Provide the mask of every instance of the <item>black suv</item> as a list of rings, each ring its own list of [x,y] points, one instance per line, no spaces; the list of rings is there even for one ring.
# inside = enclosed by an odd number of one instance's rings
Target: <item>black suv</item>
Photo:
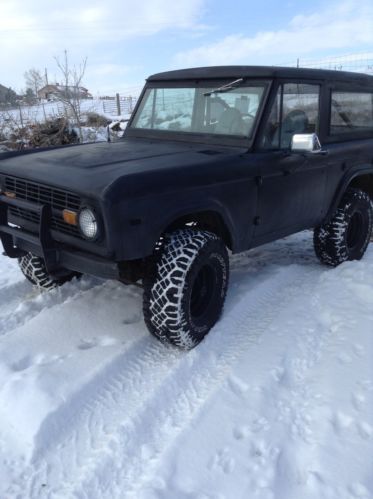
[[[22,272],[34,284],[43,288],[51,288],[83,273],[119,280],[125,284],[140,283],[144,289],[144,315],[147,328],[159,339],[187,349],[197,345],[220,317],[227,289],[229,272],[227,249],[237,253],[305,229],[314,228],[314,249],[321,262],[335,266],[347,260],[361,259],[366,249],[372,232],[373,165],[373,76],[345,72],[290,68],[235,66],[188,69],[161,73],[149,77],[126,131],[124,139],[118,142],[61,147],[42,151],[3,154],[0,163],[0,235],[6,256],[18,259]]]

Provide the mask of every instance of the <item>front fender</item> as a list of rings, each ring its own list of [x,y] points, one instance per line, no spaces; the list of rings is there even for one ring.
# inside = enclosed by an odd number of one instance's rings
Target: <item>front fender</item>
[[[119,260],[129,260],[147,257],[152,254],[156,243],[164,232],[177,220],[200,212],[214,212],[220,216],[229,233],[233,248],[237,245],[237,235],[235,225],[229,212],[218,200],[210,198],[201,199],[200,201],[192,200],[185,198],[185,194],[178,193],[175,197],[168,195],[164,198],[136,200],[121,211],[123,216],[122,221],[119,225],[122,227],[122,237],[120,241],[118,239],[118,249],[117,256]]]

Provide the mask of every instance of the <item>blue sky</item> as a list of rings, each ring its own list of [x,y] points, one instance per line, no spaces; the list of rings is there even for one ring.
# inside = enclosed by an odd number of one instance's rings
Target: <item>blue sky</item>
[[[84,82],[91,92],[103,94],[117,92],[128,94],[137,92],[148,74],[173,68],[208,65],[241,64],[277,64],[295,62],[299,56],[301,60],[336,56],[342,54],[373,52],[373,0],[325,2],[263,0],[256,2],[240,0],[232,2],[217,0],[142,0],[138,2],[126,0],[97,1],[93,0],[66,0],[58,3],[47,0],[0,0],[0,83],[20,91],[24,86],[23,72],[33,67],[43,70],[47,67],[50,80],[61,80],[53,56],[61,56],[67,48],[71,62],[78,64],[86,55],[89,59]]]

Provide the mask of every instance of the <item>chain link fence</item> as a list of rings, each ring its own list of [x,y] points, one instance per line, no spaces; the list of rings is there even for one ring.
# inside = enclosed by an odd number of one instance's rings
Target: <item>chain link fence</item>
[[[16,123],[22,127],[44,122],[48,120],[60,118],[68,115],[68,110],[62,102],[55,101],[49,102],[40,102],[30,105],[23,104],[11,105],[0,105],[0,126],[9,123]],[[128,119],[133,111],[137,101],[137,97],[117,95],[113,96],[97,97],[99,98],[82,100],[80,104],[81,113],[83,117],[89,113],[95,113],[111,119]]]
[[[0,122],[17,122],[21,127],[45,121],[62,117],[65,115],[65,109],[62,103],[58,102],[50,102],[46,103],[39,103],[31,105],[21,104],[14,106],[0,106]]]
[[[284,66],[321,69],[357,72],[369,74],[373,75],[373,53],[368,53],[350,54],[332,57],[316,59],[297,58],[295,61],[282,64]]]

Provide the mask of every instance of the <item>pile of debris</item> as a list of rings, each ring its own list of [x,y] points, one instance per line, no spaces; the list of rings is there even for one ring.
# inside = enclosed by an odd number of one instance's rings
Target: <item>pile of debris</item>
[[[10,149],[4,144],[0,143],[0,153],[7,152],[11,151],[11,149]]]
[[[77,133],[70,127],[67,119],[63,118],[55,118],[57,119],[49,120],[43,123],[37,123],[30,126],[27,130],[28,147],[32,148],[39,147],[45,147],[54,146],[77,143],[79,140]]]
[[[22,127],[16,122],[6,122],[6,133],[0,129],[0,152],[4,152],[12,150],[22,150],[27,149],[42,148],[79,143],[80,141],[84,143],[106,141],[108,140],[113,141],[120,140],[124,133],[128,120],[123,120],[114,122],[104,116],[92,112],[86,114],[83,124],[80,127],[72,125],[66,117],[55,117],[42,123],[30,124]]]
[[[55,118],[42,123],[37,123],[24,127],[13,128],[6,141],[1,144],[13,150],[18,150],[54,146],[77,143],[79,142],[78,134],[70,127],[67,119],[63,118]]]
[[[104,127],[108,126],[111,122],[111,120],[106,118],[106,117],[94,112],[87,112],[85,116],[84,122],[85,126],[94,127],[98,128],[99,127]]]

